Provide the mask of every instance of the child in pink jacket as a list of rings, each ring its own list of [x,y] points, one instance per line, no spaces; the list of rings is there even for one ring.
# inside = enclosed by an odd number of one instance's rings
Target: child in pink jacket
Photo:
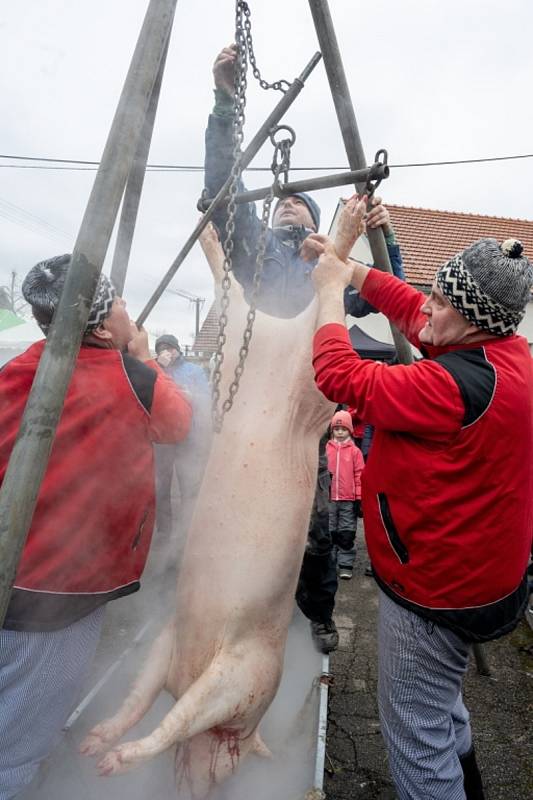
[[[331,430],[331,438],[326,447],[329,471],[331,475],[329,515],[329,528],[333,543],[337,551],[337,565],[340,578],[349,580],[352,576],[355,553],[355,539],[361,495],[361,475],[364,465],[362,453],[352,440],[353,428],[350,412],[338,411],[333,416],[330,424]]]

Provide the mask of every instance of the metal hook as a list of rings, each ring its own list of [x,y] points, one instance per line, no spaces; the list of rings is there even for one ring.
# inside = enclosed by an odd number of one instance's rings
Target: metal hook
[[[387,150],[382,148],[378,150],[375,156],[374,163],[371,168],[371,171],[365,187],[368,198],[371,198],[382,181],[383,177],[387,178],[389,176],[390,172],[388,165],[388,154]],[[372,171],[378,169],[380,172],[380,176],[374,178]]]
[[[296,136],[295,132],[289,125],[279,125],[270,130],[270,141],[275,147],[280,145],[282,142],[289,141],[289,147],[291,147],[295,144]],[[291,138],[277,141],[275,137],[277,133],[284,130],[288,132]]]

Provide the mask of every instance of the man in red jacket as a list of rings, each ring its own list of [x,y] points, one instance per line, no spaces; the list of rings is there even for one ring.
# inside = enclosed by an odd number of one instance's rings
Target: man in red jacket
[[[154,518],[153,442],[176,443],[188,434],[191,416],[189,401],[150,357],[146,333],[135,328],[108,278],[100,276],[87,327],[67,394],[32,522],[19,566],[0,641],[0,799],[14,798],[27,785],[57,739],[87,675],[98,640],[105,603],[138,590],[150,543]],[[45,341],[43,339],[4,366],[0,372],[0,482],[2,481]],[[71,256],[65,255],[37,264],[26,277],[21,290],[46,335],[61,293]]]
[[[330,241],[316,242],[323,254],[313,276],[321,304],[314,344],[314,364],[317,386],[330,400],[355,405],[363,418],[375,427],[375,437],[363,477],[362,491],[366,537],[380,595],[379,642],[379,707],[390,767],[400,800],[481,800],[484,794],[472,747],[469,717],[462,700],[461,687],[472,642],[491,640],[514,629],[526,603],[526,572],[533,528],[533,370],[527,341],[515,333],[531,295],[533,271],[517,240],[481,239],[439,268],[429,298],[390,275],[339,260]],[[360,359],[351,346],[344,323],[343,290],[349,283],[402,330],[425,358],[409,366],[388,366]],[[364,227],[365,201],[351,201],[342,224],[351,225],[357,235]]]

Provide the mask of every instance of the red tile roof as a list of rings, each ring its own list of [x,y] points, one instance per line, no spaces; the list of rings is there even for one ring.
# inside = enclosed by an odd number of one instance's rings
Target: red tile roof
[[[213,303],[193,344],[193,350],[196,352],[213,353],[216,349],[217,345],[218,325],[218,319],[215,308],[215,304]]]
[[[431,285],[436,271],[440,265],[478,239],[484,237],[495,238],[501,242],[509,238],[519,238],[523,245],[525,253],[533,262],[533,221],[511,219],[489,216],[389,205],[387,205],[402,253],[407,280],[417,285]]]

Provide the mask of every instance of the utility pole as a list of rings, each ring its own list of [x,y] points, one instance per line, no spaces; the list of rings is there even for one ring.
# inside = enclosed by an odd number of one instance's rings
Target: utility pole
[[[206,299],[183,290],[172,289],[167,287],[166,291],[170,293],[184,298],[195,304],[195,338],[197,337],[200,331],[200,311]]]

